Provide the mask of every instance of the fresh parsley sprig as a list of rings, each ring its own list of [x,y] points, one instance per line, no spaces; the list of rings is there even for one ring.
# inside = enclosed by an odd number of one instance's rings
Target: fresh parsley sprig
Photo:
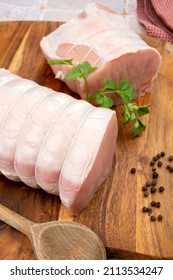
[[[149,105],[142,106],[140,107],[136,105],[137,104],[130,102],[135,98],[136,94],[136,93],[133,87],[128,81],[129,80],[123,80],[120,82],[120,86],[118,90],[116,83],[110,80],[106,79],[104,79],[104,84],[103,88],[97,90],[96,93],[89,97],[88,100],[90,102],[93,100],[102,107],[110,108],[114,105],[113,98],[109,97],[110,94],[118,94],[122,99],[124,103],[124,106],[122,114],[124,118],[124,124],[126,124],[130,122],[130,121],[134,121],[133,128],[135,129],[134,134],[135,137],[140,136],[143,131],[145,130],[146,126],[140,119],[140,117],[144,115],[149,113]]]
[[[88,74],[95,70],[96,68],[97,67],[92,67],[86,60],[84,63],[76,65],[73,64],[72,59],[68,60],[54,60],[48,61],[48,64],[52,65],[59,64],[71,65],[72,66],[71,71],[70,71],[65,75],[65,79],[70,80],[75,80],[79,78],[82,78],[84,81],[86,95],[86,99],[88,99],[88,87],[86,77],[87,79]]]
[[[83,79],[84,81],[86,95],[86,99],[88,102],[95,101],[99,106],[107,108],[112,108],[114,105],[114,101],[112,97],[111,98],[112,94],[117,94],[123,99],[124,105],[122,114],[124,119],[124,124],[127,124],[132,121],[133,123],[134,133],[134,137],[141,136],[142,132],[146,129],[146,125],[139,118],[144,115],[149,113],[149,105],[145,105],[140,107],[136,104],[131,101],[135,98],[136,94],[135,90],[131,84],[126,80],[122,80],[118,89],[116,83],[111,80],[105,78],[103,87],[99,89],[90,96],[88,90],[87,77],[90,73],[97,69],[96,67],[92,67],[86,60],[84,63],[76,65],[73,64],[73,59],[68,60],[54,60],[47,62],[51,65],[59,64],[70,65],[72,69],[65,75],[65,79],[70,80]]]

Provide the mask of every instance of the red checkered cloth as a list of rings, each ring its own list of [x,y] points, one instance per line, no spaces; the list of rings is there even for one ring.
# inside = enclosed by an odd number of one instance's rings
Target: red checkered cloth
[[[167,41],[173,44],[173,0],[137,0],[137,15],[139,22],[145,26],[148,35],[157,38]]]
[[[153,6],[156,12],[160,17],[168,28],[173,31],[173,1],[171,0],[151,0]]]

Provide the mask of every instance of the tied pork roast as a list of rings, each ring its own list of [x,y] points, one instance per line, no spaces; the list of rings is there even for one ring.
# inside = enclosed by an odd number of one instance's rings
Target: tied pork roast
[[[87,206],[93,195],[101,184],[108,176],[111,170],[117,135],[117,121],[115,111],[109,109],[97,108],[83,100],[77,100],[66,94],[57,92],[39,85],[31,80],[24,79],[4,69],[0,69],[0,171],[8,178],[15,181],[22,181],[27,185],[34,188],[42,188],[47,192],[52,194],[59,195],[62,202],[72,214],[77,215]]]
[[[121,80],[126,79],[134,86],[138,95],[143,95],[151,90],[151,85],[159,70],[161,62],[161,57],[157,50],[149,46],[134,32],[130,29],[124,17],[105,7],[100,4],[91,3],[86,6],[84,11],[73,19],[62,25],[42,39],[40,43],[41,48],[47,60],[62,59],[73,59],[73,64],[80,64],[87,60],[93,67],[97,67],[97,69],[89,74],[87,79],[88,83],[89,95],[93,94],[96,90],[102,87],[104,78],[112,80],[119,85]],[[71,90],[78,93],[82,99],[86,99],[84,83],[83,79],[71,80],[64,79],[65,74],[71,69],[71,66],[65,65],[51,65],[56,78],[60,79],[66,83]],[[115,104],[122,103],[115,95],[113,96]]]

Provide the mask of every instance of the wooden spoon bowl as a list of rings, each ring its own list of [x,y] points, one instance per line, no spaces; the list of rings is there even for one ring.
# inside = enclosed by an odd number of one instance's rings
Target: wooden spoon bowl
[[[42,260],[99,260],[106,259],[106,252],[103,244],[99,237],[89,228],[81,224],[75,222],[65,221],[55,221],[44,223],[34,223],[30,221],[2,205],[0,205],[0,219],[4,222],[8,224],[26,235],[30,240],[37,259]]]

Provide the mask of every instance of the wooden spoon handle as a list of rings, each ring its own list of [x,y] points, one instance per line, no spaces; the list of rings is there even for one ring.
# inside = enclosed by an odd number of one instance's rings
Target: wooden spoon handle
[[[1,204],[0,205],[0,220],[1,220],[19,231],[23,233],[30,238],[31,236],[31,228],[34,224],[34,223],[30,221],[13,211],[6,207]]]

